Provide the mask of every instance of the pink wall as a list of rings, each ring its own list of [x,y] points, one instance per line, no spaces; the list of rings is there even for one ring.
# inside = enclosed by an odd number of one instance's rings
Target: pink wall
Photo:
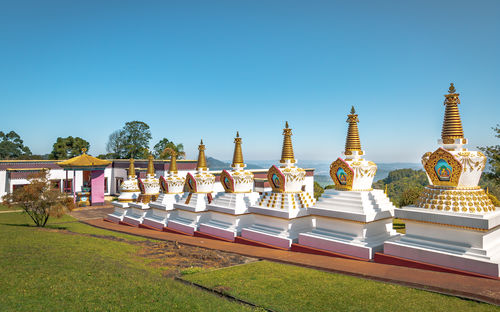
[[[95,204],[99,205],[104,203],[104,170],[95,170],[91,171],[91,205],[95,205]]]

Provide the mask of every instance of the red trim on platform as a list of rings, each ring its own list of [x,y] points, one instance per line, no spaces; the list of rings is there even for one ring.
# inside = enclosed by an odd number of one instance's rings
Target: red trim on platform
[[[292,245],[290,249],[292,251],[306,253],[320,255],[335,257],[348,259],[362,261],[368,262],[371,260],[369,259],[361,258],[334,252],[315,248],[298,244],[292,243]]]
[[[151,226],[150,226],[143,224],[139,224],[139,226],[137,227],[142,228],[153,230],[160,231],[160,232],[164,230]]]
[[[190,236],[194,236],[190,234],[185,232],[170,228],[166,227],[164,227],[163,230],[164,232],[168,232],[176,234],[180,234]]]
[[[195,231],[194,234],[195,237],[207,238],[210,239],[219,240],[227,242],[234,242],[234,240],[231,240],[224,238],[209,234],[197,231]]]
[[[384,264],[386,264],[407,267],[420,269],[441,272],[470,276],[492,279],[496,280],[500,280],[500,278],[492,276],[456,269],[428,263],[413,260],[390,255],[385,254],[381,253],[374,253],[374,262]]]
[[[119,224],[119,221],[118,223],[114,221],[107,218],[104,218],[103,221],[110,222],[110,223]]]
[[[120,221],[119,224],[133,227],[137,227],[135,225],[122,221]]]
[[[264,247],[274,249],[285,250],[289,251],[291,249],[285,248],[284,248],[268,244],[256,241],[241,237],[235,237],[235,238],[234,242],[237,243],[243,244],[260,247]]]

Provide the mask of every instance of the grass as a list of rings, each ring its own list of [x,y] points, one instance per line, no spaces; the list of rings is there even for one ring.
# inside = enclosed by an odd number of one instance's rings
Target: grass
[[[399,219],[395,218],[393,220],[393,229],[394,229],[399,233],[404,234],[406,233],[405,224],[404,222]]]
[[[137,256],[138,246],[124,242],[97,238],[86,235],[72,235],[56,230],[61,228],[85,234],[114,236],[127,239],[133,236],[101,230],[79,223],[75,223],[73,218],[66,216],[61,219],[50,219],[49,229],[43,229],[27,226],[30,222],[26,215],[18,213],[0,213],[0,295],[0,310],[5,311],[115,311],[119,310],[140,311],[250,311],[250,308],[162,276],[160,269],[147,265],[143,259]]]
[[[486,304],[414,289],[402,286],[389,284],[336,274],[295,266],[265,261],[260,261],[243,265],[194,274],[184,275],[183,279],[205,286],[253,303],[262,307],[278,311],[498,311],[497,307]]]
[[[10,206],[10,207],[6,205],[0,204],[0,211],[5,211],[18,210],[22,210],[22,208],[18,206]]]

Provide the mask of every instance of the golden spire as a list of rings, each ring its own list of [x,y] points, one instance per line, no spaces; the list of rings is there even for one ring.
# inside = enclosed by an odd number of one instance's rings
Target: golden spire
[[[204,146],[202,139],[199,146],[199,152],[197,165],[197,169],[207,169],[207,167],[205,155],[205,144]]]
[[[352,106],[351,110],[351,114],[348,115],[348,117],[347,121],[349,124],[348,130],[345,147],[345,154],[350,156],[352,151],[361,151],[361,147],[358,128],[357,124],[359,121],[358,116],[355,112],[354,106]]]
[[[235,145],[233,156],[233,158],[232,167],[236,167],[237,164],[243,166],[244,162],[242,152],[241,143],[242,145],[242,140],[239,136],[239,132],[237,131],[236,137],[234,141]]]
[[[134,159],[132,158],[130,158],[129,170],[127,171],[129,171],[128,175],[133,177],[134,176],[136,175],[135,172]]]
[[[82,154],[86,154],[87,150],[87,148],[83,148],[81,149],[82,153]]]
[[[168,147],[164,149],[163,153],[169,153],[171,156],[169,171],[169,173],[178,173],[177,163],[176,162],[178,153],[173,149]]]
[[[295,163],[293,148],[291,138],[292,133],[291,130],[288,125],[288,122],[286,122],[285,129],[283,129],[283,134],[284,136],[282,150],[282,154],[281,158],[280,163],[286,163],[287,160],[291,160],[292,163]]]
[[[464,138],[463,130],[458,108],[458,104],[460,104],[459,95],[456,91],[453,83],[450,83],[449,94],[444,95],[445,97],[444,105],[446,106],[444,119],[441,138],[444,142],[447,139],[455,139]]]
[[[152,154],[151,153],[148,157],[148,164],[147,175],[154,176],[155,174],[154,164],[153,159],[154,159]]]

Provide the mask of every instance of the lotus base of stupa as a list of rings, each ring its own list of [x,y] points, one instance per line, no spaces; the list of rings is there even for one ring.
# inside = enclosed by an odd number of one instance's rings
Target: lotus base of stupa
[[[107,215],[104,220],[109,222],[118,223],[122,221],[127,212],[129,206],[129,202],[119,202],[115,201],[111,203],[114,207],[114,211],[110,214]]]
[[[128,225],[135,226],[139,226],[143,221],[146,216],[150,210],[149,204],[141,203],[129,203],[129,207],[126,214],[123,219],[122,222]]]
[[[384,245],[384,254],[396,257],[458,270],[480,274],[496,278],[500,278],[500,210],[496,210],[485,214],[473,214],[438,211],[417,207],[410,206],[395,210],[395,216],[406,223],[406,235],[387,241]]]

